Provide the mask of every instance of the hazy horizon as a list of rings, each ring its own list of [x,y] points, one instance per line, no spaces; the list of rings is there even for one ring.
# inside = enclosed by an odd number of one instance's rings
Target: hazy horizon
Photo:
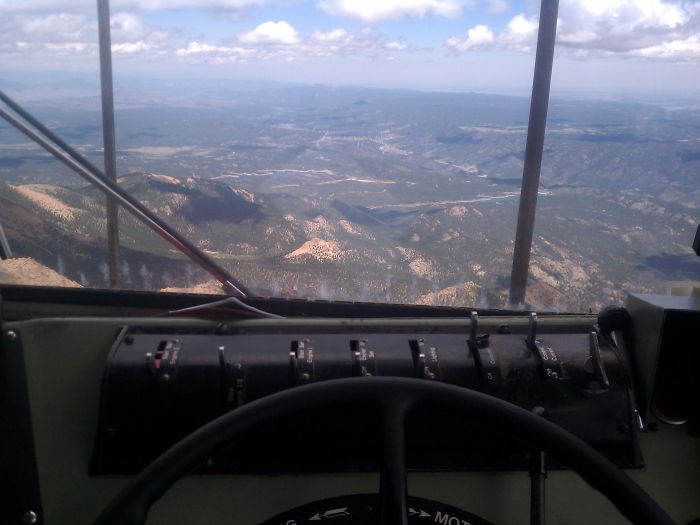
[[[375,3],[343,0],[295,1],[251,0],[222,0],[162,2],[157,0],[113,0],[111,6],[113,62],[116,87],[125,78],[154,84],[179,78],[215,82],[272,82],[430,91],[469,92],[528,95],[532,81],[539,3],[528,0],[387,0]],[[661,0],[601,2],[578,0],[561,0],[552,89],[553,98],[560,93],[691,96],[700,84],[700,3]],[[95,2],[27,0],[20,3],[0,0],[0,59],[6,83],[9,71],[20,84],[23,77],[41,77],[35,72],[69,74],[99,82]]]
[[[183,75],[171,74],[152,76],[126,72],[114,72],[115,103],[118,107],[123,103],[134,104],[139,97],[144,97],[144,103],[153,104],[154,100],[145,100],[149,96],[161,96],[159,103],[176,106],[178,99],[186,95],[193,96],[201,92],[216,91],[244,91],[256,89],[282,89],[317,86],[332,89],[357,89],[444,94],[475,94],[522,98],[531,98],[531,86],[516,87],[488,86],[475,87],[445,86],[441,88],[433,87],[381,85],[359,82],[335,83],[293,81],[217,76],[192,78]],[[93,69],[66,71],[37,70],[29,72],[7,69],[0,74],[0,89],[21,103],[38,103],[67,98],[100,97],[99,69]],[[700,103],[700,95],[697,91],[676,86],[676,90],[662,91],[652,91],[640,89],[556,89],[553,85],[550,97],[551,101],[599,100],[668,106],[676,104],[694,106]]]

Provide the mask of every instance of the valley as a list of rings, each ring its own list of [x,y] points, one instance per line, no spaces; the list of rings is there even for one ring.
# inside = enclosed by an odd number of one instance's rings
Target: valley
[[[132,103],[116,110],[119,183],[260,295],[322,299],[502,308],[506,306],[529,101],[515,97],[341,88],[278,86],[262,90],[220,93],[145,106]],[[553,100],[545,149],[527,303],[535,308],[559,311],[587,311],[623,301],[628,291],[663,292],[666,282],[698,278],[700,267],[689,246],[700,218],[700,109],[670,110],[650,105],[590,101],[571,103]],[[31,258],[81,286],[103,287],[106,283],[104,197],[6,125],[0,123],[0,221],[17,256]],[[123,286],[138,289],[211,289],[210,278],[123,211],[120,216]],[[29,109],[100,166],[99,112],[56,99]]]

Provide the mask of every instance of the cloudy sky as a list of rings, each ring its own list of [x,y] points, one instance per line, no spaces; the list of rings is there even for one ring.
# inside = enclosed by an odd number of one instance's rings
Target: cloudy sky
[[[527,92],[531,83],[539,1],[523,0],[112,0],[112,33],[115,75],[138,75],[143,78],[186,77],[284,81],[423,89]],[[561,0],[553,89],[604,92],[692,93],[700,90],[700,0]],[[0,0],[0,70],[6,71],[0,78],[36,71],[97,71],[97,28],[95,0]]]

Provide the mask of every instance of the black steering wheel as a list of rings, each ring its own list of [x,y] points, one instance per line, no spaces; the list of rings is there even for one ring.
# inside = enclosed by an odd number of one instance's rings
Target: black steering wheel
[[[191,434],[169,449],[129,482],[97,518],[94,525],[141,525],[145,523],[150,508],[170,487],[214,452],[245,431],[273,422],[278,418],[349,403],[365,403],[380,407],[383,424],[383,461],[380,480],[379,518],[381,525],[406,525],[408,521],[404,424],[406,415],[412,408],[439,408],[500,429],[539,449],[551,454],[579,474],[582,478],[608,498],[626,518],[638,525],[670,525],[674,523],[658,504],[621,470],[580,439],[543,418],[517,406],[486,394],[443,383],[425,380],[391,377],[364,377],[325,381],[282,391],[247,404],[212,421]]]

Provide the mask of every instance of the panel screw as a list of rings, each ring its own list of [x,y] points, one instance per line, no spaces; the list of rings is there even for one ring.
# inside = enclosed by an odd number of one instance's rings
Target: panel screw
[[[307,373],[302,373],[301,376],[302,381],[309,381],[310,379],[310,375]]]
[[[32,525],[38,522],[38,518],[37,514],[33,511],[29,510],[22,514],[21,519],[21,521],[22,525]]]
[[[168,382],[170,379],[171,378],[169,374],[166,373],[160,376],[160,381],[164,382]]]
[[[17,333],[14,331],[10,330],[6,332],[6,336],[8,340],[13,341],[15,341],[17,338]]]

